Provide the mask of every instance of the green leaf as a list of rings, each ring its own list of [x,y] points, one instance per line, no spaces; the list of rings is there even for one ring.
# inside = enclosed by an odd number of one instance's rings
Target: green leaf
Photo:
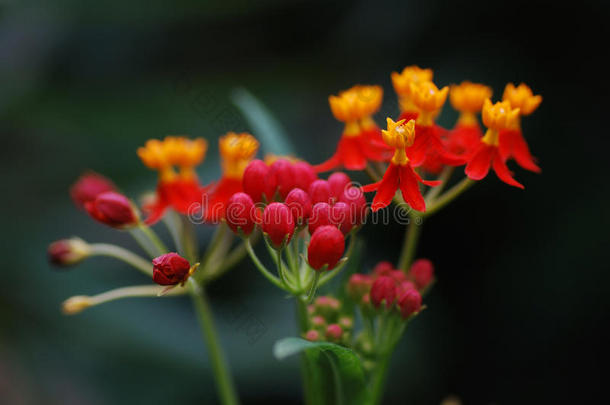
[[[270,153],[278,155],[294,155],[294,149],[285,131],[280,123],[272,114],[263,103],[247,90],[243,88],[237,88],[232,91],[231,100],[241,112],[250,126],[253,134],[260,140],[262,148],[266,153]]]
[[[307,395],[308,403],[336,405],[347,404],[361,404],[365,402],[368,396],[364,376],[364,372],[360,359],[355,352],[342,346],[327,342],[311,342],[300,338],[290,337],[281,340],[275,343],[273,350],[275,357],[281,360],[294,354],[303,353],[305,379],[309,379],[309,387]]]

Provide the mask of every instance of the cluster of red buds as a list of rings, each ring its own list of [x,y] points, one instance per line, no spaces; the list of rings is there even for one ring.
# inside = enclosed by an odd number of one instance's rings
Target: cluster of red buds
[[[315,299],[314,303],[307,307],[309,330],[303,334],[304,338],[310,341],[318,341],[323,340],[343,344],[347,344],[349,340],[351,332],[354,326],[354,321],[353,317],[342,313],[341,302],[337,299],[331,296],[320,296]]]

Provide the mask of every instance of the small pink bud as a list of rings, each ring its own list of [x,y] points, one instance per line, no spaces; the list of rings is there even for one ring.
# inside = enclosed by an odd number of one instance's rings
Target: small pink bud
[[[398,305],[400,308],[403,319],[407,318],[411,315],[420,311],[421,308],[422,298],[420,294],[416,289],[410,289],[404,292],[403,292],[398,301]]]
[[[242,185],[244,192],[250,196],[254,202],[259,202],[263,200],[264,195],[268,201],[271,201],[276,188],[272,178],[269,174],[270,170],[268,166],[261,160],[254,160],[249,163],[244,172],[242,179]]]
[[[388,275],[394,279],[397,283],[400,283],[407,280],[406,276],[404,272],[400,270],[392,270]]]
[[[296,185],[296,179],[292,164],[288,160],[284,159],[277,159],[270,167],[270,177],[274,178],[277,189],[282,199],[285,199],[288,194]]]
[[[353,326],[353,318],[346,316],[344,316],[340,318],[338,322],[341,327],[345,330],[348,330],[352,328]]]
[[[419,290],[423,289],[430,284],[434,277],[434,267],[431,261],[427,259],[418,259],[411,266],[409,274],[415,283]]]
[[[324,317],[317,315],[311,318],[311,323],[315,328],[319,328],[327,326],[326,325],[326,321]]]
[[[361,297],[369,292],[372,284],[372,280],[370,276],[361,273],[358,273],[351,275],[347,285],[347,292],[351,298],[355,301],[361,300]]]
[[[305,224],[310,217],[312,212],[312,206],[311,201],[309,196],[306,192],[299,188],[293,188],[288,194],[285,199],[285,203],[289,208],[292,214],[296,224],[301,225]]]
[[[326,336],[330,341],[334,341],[335,342],[340,340],[343,333],[343,330],[340,325],[336,324],[330,324],[326,329]]]
[[[85,203],[85,208],[91,217],[100,222],[112,227],[119,228],[125,228],[136,225],[138,218],[137,214],[130,200],[125,196],[115,192],[111,191],[99,194],[93,201]]]
[[[314,342],[319,340],[320,338],[320,333],[316,330],[310,330],[306,332],[305,337],[306,340]]]
[[[320,315],[327,319],[332,319],[338,314],[340,307],[340,302],[336,298],[328,296],[320,296],[315,299],[314,303],[315,309],[315,313]]]
[[[332,217],[332,207],[328,203],[324,203],[320,202],[315,204],[312,208],[312,212],[309,221],[309,225],[308,229],[311,236],[319,226],[332,225],[331,215]]]
[[[289,242],[293,234],[295,226],[293,216],[289,209],[285,204],[275,202],[268,205],[265,209],[263,214],[262,229],[268,236],[273,246],[278,249],[285,243]]]
[[[371,301],[376,308],[379,308],[384,301],[387,309],[391,308],[396,298],[396,283],[391,277],[387,276],[381,276],[372,284],[370,295]]]
[[[334,268],[342,257],[345,247],[345,242],[343,234],[334,226],[327,225],[318,227],[312,236],[308,248],[308,264],[315,270],[320,270],[326,265],[326,270],[330,270]]]
[[[85,203],[93,201],[99,194],[110,191],[116,191],[116,188],[112,182],[103,176],[94,172],[90,172],[82,174],[70,189],[70,195],[76,205],[80,208],[84,208]]]
[[[69,266],[77,264],[89,256],[91,253],[89,245],[84,241],[78,238],[72,238],[70,239],[64,239],[56,241],[50,244],[48,248],[48,258],[50,263],[57,266]]]
[[[402,281],[397,288],[397,295],[399,296],[406,291],[411,289],[416,290],[417,290],[416,286],[413,282],[409,281]]]
[[[255,226],[256,212],[255,213],[256,208],[252,199],[248,194],[241,192],[232,195],[228,200],[225,214],[225,218],[228,225],[234,232],[239,234],[240,231],[247,236],[251,234]]]
[[[153,281],[158,284],[163,285],[174,285],[185,281],[189,274],[190,268],[191,267],[188,261],[176,253],[167,253],[152,260],[153,268]]]
[[[388,261],[384,261],[377,263],[373,270],[373,272],[376,276],[389,275],[394,269],[394,267],[392,263]]]
[[[331,196],[335,201],[339,201],[343,194],[346,189],[351,182],[351,180],[348,175],[342,172],[335,172],[330,175],[327,180],[331,191]]]
[[[331,203],[331,194],[330,187],[327,181],[323,180],[316,180],[312,182],[308,190],[308,193],[310,196],[313,205],[320,202],[327,203]]]
[[[317,175],[315,171],[312,166],[308,163],[304,161],[298,161],[293,164],[293,169],[296,181],[296,187],[300,188],[303,190],[309,190],[309,185],[317,179]]]

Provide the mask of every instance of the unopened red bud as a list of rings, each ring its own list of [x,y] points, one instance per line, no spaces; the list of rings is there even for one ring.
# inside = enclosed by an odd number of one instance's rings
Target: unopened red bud
[[[174,285],[185,281],[188,277],[191,266],[188,261],[176,253],[167,253],[152,260],[153,268],[153,281],[158,284],[163,285]]]
[[[339,201],[347,204],[350,208],[351,222],[354,226],[358,226],[362,224],[366,218],[366,214],[368,210],[367,203],[363,193],[361,189],[357,187],[348,187],[343,193],[339,200]]]
[[[281,198],[285,199],[288,194],[296,185],[296,179],[292,163],[287,160],[283,159],[277,159],[270,167],[270,177],[274,178],[277,186],[277,190]]]
[[[240,192],[233,194],[227,203],[225,218],[228,225],[235,233],[239,233],[241,231],[242,234],[247,236],[251,234],[255,226],[256,214],[256,208],[252,199],[248,194]]]
[[[94,172],[89,172],[80,176],[73,186],[70,189],[70,195],[76,205],[80,208],[84,208],[85,203],[93,201],[99,194],[110,191],[114,191],[117,189],[110,180],[101,175]]]
[[[328,296],[321,296],[316,298],[314,302],[315,309],[315,313],[320,315],[327,319],[334,319],[337,315],[339,311],[340,307],[340,302],[336,298]]]
[[[341,327],[345,330],[348,330],[352,328],[353,326],[353,318],[346,316],[344,316],[340,318],[338,322]]]
[[[402,317],[405,319],[415,313],[419,312],[421,308],[422,298],[420,294],[416,289],[410,289],[404,292],[403,292],[398,301],[398,305],[400,309]]]
[[[336,324],[330,324],[326,329],[326,338],[331,341],[335,342],[340,340],[343,333],[343,330],[340,325]]]
[[[301,225],[305,224],[310,217],[312,212],[312,206],[311,201],[309,196],[306,192],[299,188],[295,188],[289,192],[285,199],[285,203],[289,208],[297,225]]]
[[[331,194],[330,187],[327,181],[323,180],[316,180],[312,182],[308,190],[308,194],[310,195],[311,200],[314,205],[321,202],[326,203],[331,203]]]
[[[332,208],[329,204],[324,202],[321,202],[313,205],[308,228],[310,235],[312,235],[318,227],[332,224],[331,218],[332,214]]]
[[[434,267],[431,261],[427,259],[417,259],[412,265],[410,269],[409,274],[415,283],[418,289],[423,289],[429,285],[434,278]]]
[[[293,234],[295,226],[293,215],[285,204],[276,202],[268,205],[265,209],[263,214],[262,229],[268,236],[272,244],[276,249],[281,247],[285,243],[289,242]]]
[[[314,342],[319,340],[320,338],[320,333],[316,330],[310,330],[306,332],[305,337],[306,340]]]
[[[300,188],[303,190],[308,190],[311,183],[317,179],[317,175],[315,171],[309,163],[302,161],[297,162],[293,163],[293,169],[296,181],[296,187]]]
[[[396,297],[396,282],[391,277],[387,276],[380,276],[373,284],[371,288],[370,295],[371,301],[374,306],[378,309],[384,301],[386,308],[391,308],[395,301]]]
[[[311,318],[311,323],[314,328],[321,328],[326,326],[326,321],[324,317],[318,315]]]
[[[381,261],[374,266],[373,272],[376,276],[389,275],[394,269],[394,267],[392,263],[388,261]]]
[[[329,176],[328,180],[327,180],[330,188],[331,196],[335,201],[339,201],[343,194],[346,190],[351,182],[351,180],[348,175],[342,172],[335,172]]]
[[[409,281],[404,281],[400,283],[397,288],[397,295],[399,296],[406,291],[411,289],[415,290],[417,289],[415,284],[413,282]]]
[[[351,275],[347,285],[347,291],[350,297],[355,301],[361,300],[361,297],[369,292],[372,284],[372,280],[370,276],[361,273],[358,273]]]
[[[85,203],[85,208],[91,217],[100,222],[112,227],[119,228],[125,228],[136,225],[138,221],[138,217],[134,207],[130,200],[124,195],[111,191],[99,194],[93,201]]]
[[[331,222],[339,228],[344,235],[346,235],[350,232],[354,225],[351,221],[351,218],[349,206],[345,203],[341,202],[338,202],[333,205],[331,213]]]
[[[330,225],[318,227],[312,236],[308,248],[308,255],[307,257],[309,265],[315,270],[320,270],[326,266],[326,270],[330,270],[334,268],[342,257],[345,247],[345,241],[343,235],[339,229]]]
[[[400,283],[407,280],[406,276],[404,272],[400,270],[392,270],[388,275],[394,279],[397,283]]]
[[[69,266],[77,264],[86,258],[91,254],[91,250],[88,244],[84,241],[78,238],[67,239],[59,240],[50,244],[48,248],[48,258],[51,264],[58,266]]]
[[[244,192],[250,196],[254,202],[259,202],[263,200],[263,195],[270,202],[275,191],[275,186],[274,179],[269,175],[270,171],[269,167],[261,160],[254,160],[248,164],[248,165],[244,171],[242,179],[242,185]]]

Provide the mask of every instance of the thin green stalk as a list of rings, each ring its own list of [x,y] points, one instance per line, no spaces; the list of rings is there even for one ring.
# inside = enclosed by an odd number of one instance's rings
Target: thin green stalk
[[[452,174],[455,168],[451,166],[446,166],[442,171],[438,178],[442,183],[438,186],[434,187],[430,187],[425,196],[425,200],[427,203],[432,201],[439,195],[446,185]]]
[[[377,182],[381,180],[381,177],[370,164],[367,164],[365,168],[365,171],[370,178],[375,182]]]
[[[256,268],[262,273],[264,277],[268,279],[274,285],[283,290],[285,290],[283,283],[264,266],[260,261],[254,251],[252,247],[249,239],[245,239],[244,243],[247,251]]]
[[[150,258],[154,258],[160,255],[156,247],[144,233],[137,227],[128,230],[130,234],[141,248],[148,254]]]
[[[424,214],[425,216],[429,216],[433,214],[441,209],[452,201],[469,188],[476,183],[476,182],[466,177],[444,193],[439,197],[433,201]]]
[[[186,256],[191,263],[195,262],[199,256],[199,248],[197,242],[196,233],[193,224],[186,215],[182,216],[181,214],[180,218],[181,230],[182,239],[181,237],[182,244],[184,248]]]
[[[301,353],[301,369],[303,385],[304,401],[306,405],[314,405],[313,400],[312,370],[305,353]],[[305,334],[309,328],[309,323],[306,303],[302,298],[297,296],[295,299],[299,334]]]
[[[225,358],[219,343],[218,335],[215,329],[213,317],[204,289],[191,279],[189,283],[190,288],[190,292],[201,328],[208,350],[216,383],[218,395],[224,405],[235,405],[239,403],[232,378]]]
[[[154,245],[158,255],[166,254],[169,250],[163,243],[152,229],[143,223],[138,224],[138,228],[150,241]]]
[[[415,255],[417,244],[421,230],[422,224],[419,216],[411,215],[409,224],[406,229],[403,245],[398,263],[398,268],[408,272],[409,267],[412,262]]]
[[[227,232],[228,228],[225,223],[221,223],[216,230],[205,252],[200,261],[202,264],[202,268],[206,269],[209,262],[213,255],[216,251],[218,247],[222,242],[224,238],[225,233]]]
[[[151,262],[132,252],[124,248],[111,244],[95,243],[89,245],[91,251],[91,255],[99,255],[113,257],[131,265],[148,276],[152,276],[152,266]]]

